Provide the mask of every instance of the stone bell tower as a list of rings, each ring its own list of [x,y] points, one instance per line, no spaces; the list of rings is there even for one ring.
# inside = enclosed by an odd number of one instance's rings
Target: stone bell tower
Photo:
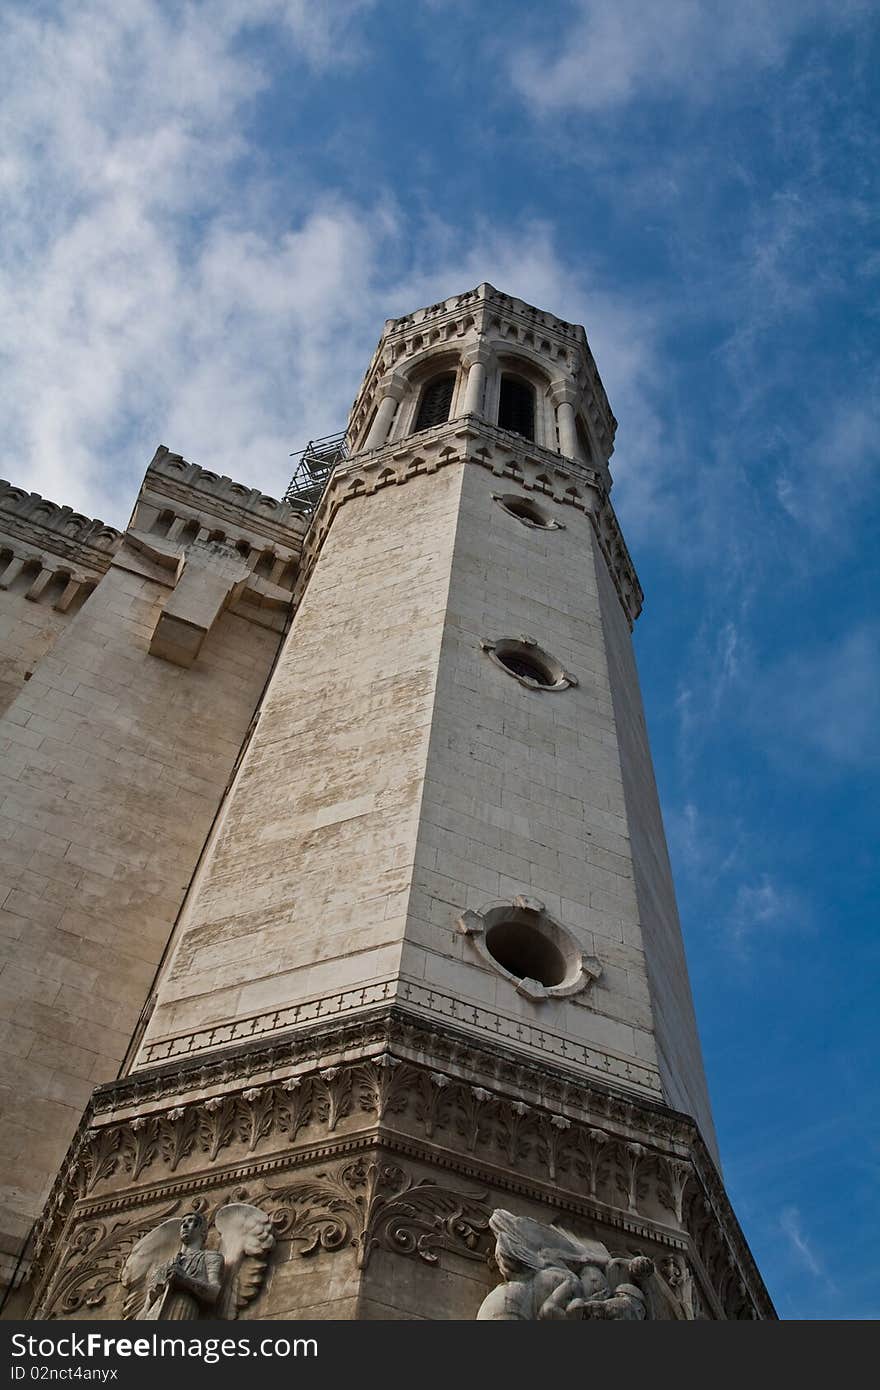
[[[37,1231],[32,1316],[117,1316],[149,1263],[146,1237],[194,1211],[203,1213],[208,1249],[232,1258],[223,1231],[249,1229],[260,1267],[240,1318],[473,1318],[501,1277],[487,1258],[499,1233],[560,1227],[634,1270],[655,1269],[648,1316],[721,1319],[775,1316],[723,1188],[631,641],[642,593],[608,495],[615,423],[583,330],[485,285],[387,323],[351,411],[346,446],[309,521],[294,591],[294,615],[186,897],[119,1080],[96,1089]],[[236,1258],[256,1256],[242,1236]]]

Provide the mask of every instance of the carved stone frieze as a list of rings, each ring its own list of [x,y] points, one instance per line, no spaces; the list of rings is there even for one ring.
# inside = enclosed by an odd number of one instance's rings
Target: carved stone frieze
[[[531,1191],[537,1200],[563,1201],[622,1232],[642,1232],[663,1243],[690,1249],[707,1291],[728,1316],[746,1316],[770,1306],[715,1172],[689,1119],[630,1100],[563,1085],[533,1104],[522,1099],[522,1069],[510,1076],[510,1087],[478,1085],[452,1073],[417,1064],[388,1047],[372,1058],[326,1066],[318,1060],[309,1070],[236,1088],[195,1100],[120,1117],[118,1103],[136,1087],[132,1081],[104,1090],[101,1117],[90,1114],[43,1216],[32,1271],[35,1287],[51,1269],[51,1247],[74,1213],[86,1213],[148,1188],[155,1199],[215,1173],[214,1182],[233,1172],[244,1182],[250,1171],[274,1172],[375,1135],[403,1152],[431,1152],[434,1161],[474,1178],[509,1184],[511,1171],[519,1191]],[[193,1078],[180,1070],[173,1076],[178,1095]],[[115,1090],[116,1113],[106,1105]],[[374,1192],[375,1174],[366,1189]],[[137,1083],[144,1093],[148,1078]]]
[[[608,1247],[604,1219],[584,1221],[569,1207],[563,1231],[558,1214],[550,1224],[497,1208],[488,1191],[456,1178],[439,1181],[423,1172],[430,1159],[414,1166],[382,1142],[357,1154],[267,1174],[243,1188],[228,1173],[213,1197],[177,1195],[168,1201],[146,1192],[122,1213],[74,1214],[56,1267],[33,1314],[42,1317],[85,1317],[96,1308],[109,1317],[234,1317],[262,1291],[270,1253],[275,1267],[349,1251],[352,1267],[365,1272],[377,1250],[437,1267],[445,1253],[478,1267],[488,1261],[502,1275],[502,1284],[472,1311],[481,1318],[526,1317],[690,1319],[723,1316],[713,1297],[707,1306],[696,1270],[684,1249],[665,1249],[650,1232],[619,1232]],[[256,1316],[273,1316],[270,1306]],[[747,1309],[726,1316],[749,1316]]]
[[[486,1238],[490,1212],[485,1202],[486,1194],[461,1192],[426,1180],[416,1180],[399,1165],[360,1157],[303,1179],[269,1188],[271,1217],[277,1237],[292,1241],[301,1256],[348,1247],[356,1249],[358,1268],[366,1268],[373,1250],[380,1247],[397,1254],[412,1255],[430,1264],[437,1263],[439,1250],[451,1249],[469,1259],[484,1259],[488,1246]]]

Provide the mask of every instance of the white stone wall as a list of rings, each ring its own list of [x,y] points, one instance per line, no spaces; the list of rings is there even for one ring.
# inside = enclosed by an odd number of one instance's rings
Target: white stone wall
[[[295,1004],[299,1022],[387,998],[397,977],[409,895],[462,472],[461,465],[347,503],[336,516],[297,614],[216,837],[181,923],[138,1064],[163,1058],[161,1040],[240,1020],[240,1025],[197,1040],[217,1044],[284,1025],[276,1011]]]
[[[26,601],[24,590],[32,583],[35,575],[27,571],[10,589],[0,591],[0,712],[8,708],[41,659],[50,651],[60,633],[70,623],[73,612],[60,613],[53,608],[54,593],[47,594],[41,602]]]
[[[94,1086],[117,1075],[186,888],[232,769],[277,646],[278,634],[227,613],[215,624],[192,672],[148,656],[149,641],[168,587],[123,569],[117,561],[12,702],[0,724],[0,1104],[5,1119],[0,1136],[0,1254],[11,1261],[42,1203]]]
[[[448,1017],[448,996],[477,1006],[457,1012],[466,1025],[659,1098],[659,1079],[623,788],[597,589],[593,532],[587,515],[542,499],[542,505],[567,529],[543,530],[525,527],[491,500],[498,481],[484,469],[469,468],[465,474],[429,754],[402,977],[417,983],[409,1002]],[[476,953],[454,924],[461,910],[513,898],[520,893],[540,901],[602,965],[602,975],[589,991],[571,998],[531,1003]],[[530,691],[502,671],[480,650],[480,640],[532,636],[578,678],[578,686],[560,692]]]

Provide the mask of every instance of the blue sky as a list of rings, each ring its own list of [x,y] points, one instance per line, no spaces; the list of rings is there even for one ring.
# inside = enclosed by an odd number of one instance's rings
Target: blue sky
[[[340,426],[385,319],[484,281],[585,326],[620,426],[613,464],[616,506],[648,599],[635,637],[729,1192],[781,1315],[790,1319],[880,1316],[877,1047],[880,619],[878,613],[876,189],[878,24],[860,0],[544,0],[407,0],[220,0],[184,5],[152,0],[6,1],[0,155],[0,301],[7,328],[0,349],[3,477],[121,525],[156,444],[278,494],[286,484],[291,449]]]

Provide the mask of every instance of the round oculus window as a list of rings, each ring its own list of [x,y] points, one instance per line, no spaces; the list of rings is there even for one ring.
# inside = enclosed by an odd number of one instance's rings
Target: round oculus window
[[[555,691],[562,690],[578,684],[576,677],[565,670],[559,661],[539,646],[533,639],[528,637],[514,638],[504,637],[493,641],[483,640],[481,647],[501,669],[518,680],[529,689]]]
[[[552,686],[555,682],[556,677],[546,665],[528,651],[510,650],[496,651],[500,662],[508,671],[517,676],[532,680],[546,687]]]
[[[521,494],[493,494],[493,498],[503,510],[527,526],[539,529],[562,529],[562,524],[556,521],[534,500]]]
[[[502,920],[491,926],[486,933],[486,947],[490,955],[500,966],[518,979],[532,979],[547,988],[562,984],[567,974],[566,961],[560,949],[533,923],[525,921],[522,917],[518,920]]]
[[[519,895],[512,901],[490,904],[479,911],[468,910],[457,920],[457,927],[468,939],[482,960],[506,977],[519,994],[534,1002],[576,994],[587,988],[601,973],[601,964],[594,958],[585,956],[571,932],[554,920],[541,902]]]

